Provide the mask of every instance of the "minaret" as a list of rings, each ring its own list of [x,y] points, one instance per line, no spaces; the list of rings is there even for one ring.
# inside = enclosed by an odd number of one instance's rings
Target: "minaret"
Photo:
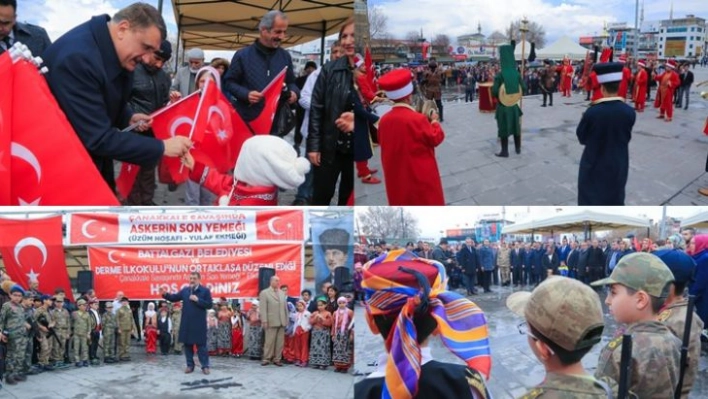
[[[671,21],[673,21],[673,0],[671,0],[670,10],[670,14],[669,19]]]
[[[478,30],[477,28],[478,34],[482,35],[481,34],[481,22],[478,21]]]

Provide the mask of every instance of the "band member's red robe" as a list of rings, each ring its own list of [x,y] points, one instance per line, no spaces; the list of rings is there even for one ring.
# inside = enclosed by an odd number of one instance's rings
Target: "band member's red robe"
[[[655,78],[659,83],[659,92],[661,97],[660,102],[660,117],[666,117],[667,120],[671,120],[673,115],[673,109],[674,93],[680,83],[679,75],[673,69],[667,69],[665,72]]]
[[[635,105],[635,109],[639,112],[643,112],[645,108],[646,100],[646,95],[648,78],[648,74],[644,68],[639,68],[634,80],[633,100]]]
[[[623,98],[626,99],[627,97],[627,93],[629,85],[629,81],[630,82],[632,78],[632,74],[630,69],[626,67],[624,67],[622,72],[623,74],[622,80],[621,80],[618,92],[618,96]]]
[[[558,68],[558,72],[560,75],[560,86],[561,96],[571,97],[572,83],[572,77],[574,70],[571,65],[564,65]]]
[[[445,205],[443,190],[434,150],[444,139],[444,132],[439,123],[430,123],[426,116],[416,112],[411,106],[403,103],[396,103],[392,109],[379,120],[379,142],[381,150],[382,167],[385,179],[386,189],[389,205]]]
[[[594,71],[590,74],[590,83],[592,91],[592,94],[591,101],[594,102],[604,97],[601,91],[601,86],[598,80],[597,75]]]

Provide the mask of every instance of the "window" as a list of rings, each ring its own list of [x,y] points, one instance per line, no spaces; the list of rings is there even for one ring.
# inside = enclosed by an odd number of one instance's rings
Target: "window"
[[[695,27],[691,27],[691,32],[694,32],[695,31]]]
[[[690,44],[689,47],[690,48],[692,49],[693,48],[693,44]]]

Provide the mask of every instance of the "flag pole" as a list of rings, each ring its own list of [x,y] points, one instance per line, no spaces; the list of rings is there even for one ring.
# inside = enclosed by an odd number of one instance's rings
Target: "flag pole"
[[[522,37],[522,50],[521,71],[520,76],[522,83],[520,88],[521,92],[521,96],[519,104],[519,108],[522,109],[523,107],[523,100],[524,90],[523,86],[525,67],[525,48],[526,34],[528,31],[528,20],[525,15],[521,21],[519,29],[521,33]],[[522,130],[522,115],[519,118],[519,144],[521,144]]]

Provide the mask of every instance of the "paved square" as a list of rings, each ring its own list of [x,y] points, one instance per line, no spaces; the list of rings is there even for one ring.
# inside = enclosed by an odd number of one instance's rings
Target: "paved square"
[[[479,113],[478,102],[464,103],[464,93],[458,86],[446,91],[443,128],[446,135],[445,140],[436,150],[447,205],[577,205],[577,180],[579,160],[583,150],[576,137],[576,127],[587,106],[584,93],[573,94],[572,98],[564,98],[554,93],[554,107],[541,108],[542,100],[540,96],[528,96],[523,99],[522,138],[522,154],[516,155],[511,144],[510,158],[496,158],[493,153],[500,151],[496,136],[497,128],[493,113]],[[630,144],[630,165],[626,201],[626,205],[708,205],[708,198],[697,193],[697,189],[708,184],[708,176],[704,176],[704,168],[708,145],[708,138],[702,133],[708,112],[708,102],[700,97],[700,90],[708,91],[708,86],[697,87],[694,83],[691,89],[689,110],[676,109],[673,122],[669,123],[655,118],[658,113],[653,107],[653,102],[647,104],[647,111],[638,115]],[[377,185],[364,184],[357,178],[355,189],[357,205],[388,205],[384,183]],[[696,83],[708,80],[708,68],[697,68],[693,70]],[[369,166],[380,170],[380,149],[376,147]],[[657,90],[651,90],[653,99]],[[377,174],[383,181],[383,172]]]

